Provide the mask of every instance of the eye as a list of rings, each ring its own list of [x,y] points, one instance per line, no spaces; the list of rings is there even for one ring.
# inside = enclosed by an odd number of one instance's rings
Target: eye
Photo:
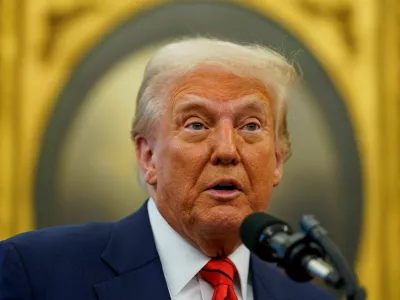
[[[198,122],[193,122],[189,124],[185,127],[192,130],[197,131],[205,129],[205,127],[202,123]]]
[[[243,129],[250,131],[256,131],[261,127],[256,123],[253,122],[249,123],[243,126]]]

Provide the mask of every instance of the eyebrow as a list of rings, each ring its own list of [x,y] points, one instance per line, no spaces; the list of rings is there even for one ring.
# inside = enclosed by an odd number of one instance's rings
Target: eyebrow
[[[174,115],[188,111],[193,110],[205,110],[210,111],[210,107],[212,111],[214,102],[213,100],[194,95],[186,95],[184,98],[187,100],[177,104],[174,109]],[[244,97],[246,99],[240,100],[240,104],[233,105],[237,106],[239,111],[241,111],[244,109],[248,109],[253,110],[257,112],[262,112],[269,108],[269,104],[265,101],[263,101],[258,97],[254,95],[249,95]]]

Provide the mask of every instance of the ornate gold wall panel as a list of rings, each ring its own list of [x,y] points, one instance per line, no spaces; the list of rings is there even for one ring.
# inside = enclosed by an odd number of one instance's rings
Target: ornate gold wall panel
[[[20,113],[24,102],[21,97],[21,74],[22,66],[20,57],[22,46],[22,30],[21,25],[18,21],[18,6],[16,2],[12,1],[1,1],[0,6],[0,123],[0,232],[0,239],[15,233],[32,228],[32,208],[31,195],[24,193],[24,183],[25,171],[22,167],[23,152],[22,143],[22,135],[23,119]]]
[[[360,253],[359,271],[363,280],[370,288],[371,299],[400,299],[400,287],[398,283],[400,276],[400,260],[398,255],[400,247],[400,155],[400,124],[399,120],[400,108],[400,31],[398,26],[400,18],[400,1],[382,1],[378,14],[378,36],[374,45],[376,60],[377,79],[375,83],[378,89],[378,93],[374,100],[374,113],[378,119],[376,124],[378,135],[374,144],[369,146],[374,152],[370,159],[371,163],[375,164],[375,173],[370,170],[370,180],[365,183],[371,185],[369,197],[365,199],[366,203],[363,244]]]
[[[0,239],[34,228],[34,220],[32,202],[34,175],[43,132],[60,90],[82,56],[105,34],[131,14],[156,4],[157,1],[84,1],[58,0],[54,1],[38,0],[2,0],[0,4],[1,40],[1,86],[1,149],[0,157],[2,170],[1,175],[0,222],[1,226]]]
[[[330,76],[345,100],[354,126],[361,157],[365,202],[362,244],[359,260],[359,273],[363,282],[368,288],[370,299],[400,299],[400,286],[396,283],[400,277],[400,260],[397,253],[400,248],[400,163],[398,154],[400,150],[399,98],[400,66],[400,32],[398,28],[400,17],[400,4],[398,0],[279,0],[226,1],[249,7],[275,20],[299,38],[319,60]],[[98,41],[120,23],[134,14],[166,1],[66,0],[0,0],[0,167],[0,239],[34,228],[34,221],[32,201],[34,174],[44,130],[57,97],[69,76],[83,55]]]

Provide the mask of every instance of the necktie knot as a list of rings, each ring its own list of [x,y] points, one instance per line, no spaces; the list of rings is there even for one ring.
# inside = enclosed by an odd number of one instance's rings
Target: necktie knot
[[[212,259],[204,266],[200,272],[201,276],[214,287],[214,292],[213,299],[217,300],[222,299],[237,300],[233,287],[233,282],[235,275],[237,272],[236,268],[232,261],[228,258],[220,258],[216,259]]]

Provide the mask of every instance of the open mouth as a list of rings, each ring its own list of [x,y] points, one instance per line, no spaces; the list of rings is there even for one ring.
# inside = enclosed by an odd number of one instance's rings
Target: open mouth
[[[240,195],[241,189],[241,187],[237,181],[225,179],[226,180],[220,180],[216,182],[213,183],[208,190],[208,193],[213,197],[219,199],[231,199],[235,198]]]
[[[239,189],[235,186],[237,185],[231,184],[218,184],[214,186],[210,189],[221,191],[230,191],[237,190]]]

